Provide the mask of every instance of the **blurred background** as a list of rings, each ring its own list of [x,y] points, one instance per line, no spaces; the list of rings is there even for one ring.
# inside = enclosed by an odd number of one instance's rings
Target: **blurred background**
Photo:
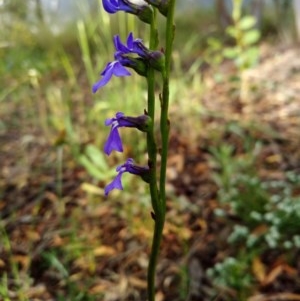
[[[126,174],[123,179],[124,191],[115,191],[105,198],[103,188],[115,176],[115,167],[130,156],[141,165],[147,164],[145,136],[128,128],[120,130],[125,147],[124,154],[113,153],[109,158],[101,150],[110,130],[104,126],[104,120],[121,111],[133,116],[142,113],[146,105],[146,85],[143,79],[134,74],[129,78],[116,78],[93,96],[91,87],[108,61],[113,61],[113,35],[119,34],[124,41],[130,31],[148,43],[148,28],[132,16],[121,12],[110,16],[102,9],[102,1],[32,0],[0,0],[0,296],[0,300],[64,300],[93,301],[146,300],[146,272],[152,234],[151,206],[147,188],[139,179]],[[300,102],[300,59],[298,47],[300,28],[300,2],[289,0],[210,1],[188,0],[177,2],[175,42],[172,67],[170,117],[171,125],[167,191],[168,212],[158,269],[156,301],[171,300],[220,300],[229,301],[300,300],[300,234],[300,154],[299,150]],[[160,49],[164,44],[164,21],[162,17],[159,23]],[[160,93],[159,82],[156,93]]]

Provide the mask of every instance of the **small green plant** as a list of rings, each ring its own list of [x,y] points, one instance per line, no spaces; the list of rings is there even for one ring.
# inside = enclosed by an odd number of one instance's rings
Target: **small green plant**
[[[260,38],[260,34],[259,30],[255,27],[256,21],[254,17],[250,15],[243,16],[238,15],[234,19],[234,23],[226,28],[226,33],[231,39],[233,43],[233,46],[224,46],[224,44],[220,38],[212,37],[207,38],[207,47],[204,54],[204,57],[207,62],[214,67],[218,66],[224,59],[228,59],[232,60],[240,71],[250,68],[256,65],[258,61],[259,55],[259,50],[257,43]]]
[[[255,17],[251,15],[242,15],[242,0],[233,0],[233,6],[232,19],[233,23],[226,28],[225,32],[232,45],[224,45],[224,41],[219,37],[209,37],[207,40],[207,46],[204,55],[204,60],[214,68],[218,67],[225,59],[229,59],[233,61],[239,72],[238,78],[241,84],[241,97],[247,96],[248,88],[247,84],[242,77],[242,72],[254,66],[258,63],[259,55],[259,49],[257,45],[261,35],[259,30],[255,27],[256,23]],[[216,80],[222,80],[222,75],[217,72],[215,76]]]
[[[250,15],[242,16],[242,0],[233,0],[233,10],[232,14],[233,24],[226,29],[227,34],[232,38],[234,42],[234,46],[225,48],[223,52],[224,57],[233,60],[238,69],[240,73],[238,78],[240,83],[239,91],[240,100],[244,102],[249,100],[249,92],[250,88],[249,85],[248,80],[244,75],[243,71],[248,69],[252,67],[257,64],[259,56],[259,49],[257,43],[260,38],[260,33],[257,28],[255,28],[256,21],[254,17]]]
[[[254,66],[258,61],[259,54],[259,50],[257,44],[260,38],[260,34],[259,30],[255,27],[256,21],[254,17],[250,15],[242,16],[241,13],[241,4],[239,0],[234,1],[233,18],[233,25],[230,25],[226,30],[227,35],[232,38],[234,42],[234,46],[229,47],[229,46],[224,49],[223,52],[224,57],[234,60],[235,64],[241,71],[249,68]]]
[[[207,270],[207,275],[212,279],[214,284],[224,291],[226,300],[232,300],[232,297],[226,298],[226,288],[230,288],[235,290],[234,294],[235,300],[245,300],[254,281],[253,277],[252,277],[250,268],[251,264],[251,258],[245,254],[237,258],[233,257],[229,257],[225,258],[222,262],[217,263],[214,267]]]
[[[5,251],[8,255],[11,271],[9,274],[4,272],[1,277],[0,292],[0,296],[6,301],[10,301],[10,294],[9,296],[10,290],[14,292],[16,298],[21,301],[27,301],[29,300],[26,293],[28,288],[30,287],[31,281],[30,277],[25,273],[20,271],[18,263],[14,259],[14,255],[13,253],[10,239],[4,227],[0,223],[0,234],[2,245],[3,251]],[[1,251],[1,245],[0,248]]]
[[[87,277],[81,282],[72,278],[72,274],[70,272],[72,265],[76,264],[76,262],[82,258],[87,258],[86,267],[92,275],[95,271],[95,259],[92,253],[91,247],[87,245],[86,240],[77,236],[80,231],[78,227],[77,221],[74,216],[68,221],[73,224],[67,236],[69,243],[60,247],[55,247],[41,253],[42,260],[40,264],[42,269],[46,271],[52,270],[60,280],[61,288],[55,292],[55,297],[58,300],[66,300],[91,301],[98,300],[100,294],[90,294],[89,289],[90,285],[93,281],[93,277]]]
[[[256,173],[255,169],[251,169],[249,164],[252,160],[248,162],[244,162],[233,156],[231,147],[227,145],[222,145],[219,150],[213,148],[214,159],[218,162],[215,166],[220,166],[220,173],[215,173],[214,178],[220,189],[218,194],[221,203],[229,205],[229,212],[220,208],[216,210],[216,214],[220,216],[235,215],[240,220],[240,224],[234,224],[232,232],[228,238],[228,242],[245,244],[248,248],[254,248],[258,245],[264,249],[271,248],[279,248],[282,246],[287,249],[295,248],[299,247],[299,237],[297,230],[300,224],[300,197],[294,194],[294,190],[300,184],[300,177],[296,174],[292,172],[287,173],[285,179],[276,181],[262,181]],[[255,230],[260,226],[264,226],[265,230],[257,234]]]
[[[6,301],[10,301],[9,293],[8,282],[8,278],[7,273],[3,273],[2,278],[1,276],[0,293],[1,300]]]

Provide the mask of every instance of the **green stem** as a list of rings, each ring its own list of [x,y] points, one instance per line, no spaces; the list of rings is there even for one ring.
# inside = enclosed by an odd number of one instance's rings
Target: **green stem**
[[[161,119],[160,121],[162,144],[160,178],[159,193],[157,187],[156,164],[157,149],[154,138],[154,132],[153,123],[151,129],[147,135],[147,144],[149,160],[149,164],[151,175],[150,188],[151,200],[154,212],[154,232],[148,270],[148,301],[155,301],[155,277],[156,265],[160,247],[165,219],[166,205],[166,197],[165,190],[168,147],[169,125],[168,115],[169,95],[169,79],[174,32],[174,25],[173,27],[175,4],[175,0],[170,0],[169,5],[166,26],[165,68],[162,73],[163,75],[163,88],[161,102]],[[148,113],[154,123],[155,111],[155,86],[154,70],[149,68],[147,77],[148,89]],[[155,26],[156,18],[156,11],[154,8],[154,17],[151,24],[150,33],[150,49],[154,49],[157,45],[157,31]]]
[[[151,127],[147,134],[147,147],[150,172],[151,173],[149,187],[150,185],[150,190],[152,206],[156,215],[159,205],[159,197],[157,183],[156,167],[157,163],[157,149],[155,140],[154,135],[154,129],[155,107],[155,72],[153,68],[149,67],[147,75],[148,97],[148,101],[147,112],[149,116],[152,120]],[[156,13],[154,12],[153,20],[152,21],[150,31],[150,49],[152,49],[156,46],[157,33],[156,26],[155,28]]]
[[[147,148],[148,152],[150,173],[151,173],[149,185],[152,205],[154,212],[154,232],[150,257],[149,261],[147,278],[148,284],[148,301],[155,301],[155,277],[156,265],[159,252],[159,249],[162,237],[162,233],[164,222],[164,215],[162,212],[161,204],[157,184],[157,149],[154,136],[155,103],[155,70],[149,66],[147,77],[148,91],[148,104],[147,111],[153,122],[152,123],[151,128],[147,134]],[[156,9],[154,9],[153,19],[151,23],[150,32],[150,44],[149,48],[153,50],[157,47],[156,11]]]
[[[159,210],[155,215],[155,222],[153,239],[150,257],[148,268],[148,301],[155,301],[155,277],[156,265],[160,247],[162,236],[164,224],[165,214],[160,211],[162,210]]]
[[[176,0],[170,0],[169,2],[167,18],[166,29],[166,35],[165,58],[165,69],[163,73],[163,87],[161,103],[161,113],[160,126],[162,143],[161,158],[160,181],[160,187],[159,185],[160,193],[160,197],[162,205],[163,214],[165,214],[166,206],[166,194],[165,192],[166,180],[167,158],[168,152],[169,130],[170,126],[168,117],[169,99],[169,79],[171,63],[172,50],[173,46],[174,34],[175,27],[174,26],[174,18],[175,6]]]

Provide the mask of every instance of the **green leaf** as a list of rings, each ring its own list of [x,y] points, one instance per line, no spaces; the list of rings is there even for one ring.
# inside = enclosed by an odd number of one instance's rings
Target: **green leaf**
[[[242,41],[245,46],[251,45],[257,43],[260,38],[260,32],[257,30],[253,30],[246,32],[242,37]]]
[[[224,49],[223,52],[224,57],[228,59],[235,59],[238,55],[238,49],[235,47],[228,47]]]
[[[238,25],[240,29],[246,31],[252,28],[256,23],[256,19],[252,16],[246,16],[244,17],[240,20]]]
[[[238,34],[238,29],[236,27],[232,26],[228,26],[226,29],[226,33],[230,36],[234,38],[236,38]]]
[[[79,156],[78,160],[80,164],[84,167],[91,176],[99,180],[104,180],[108,178],[109,176],[107,172],[103,171],[102,171],[85,155],[83,154]]]
[[[95,145],[91,144],[89,144],[85,149],[85,153],[89,158],[99,169],[103,170],[107,170],[108,168],[108,166],[106,162],[106,159],[102,151],[99,150]]]
[[[245,61],[247,61],[247,67],[252,67],[258,62],[259,54],[259,49],[256,47],[251,47],[247,49],[246,49],[244,53]]]
[[[211,48],[211,50],[218,50],[222,48],[222,44],[220,40],[215,38],[210,37],[209,39],[208,37],[207,43],[209,48]]]

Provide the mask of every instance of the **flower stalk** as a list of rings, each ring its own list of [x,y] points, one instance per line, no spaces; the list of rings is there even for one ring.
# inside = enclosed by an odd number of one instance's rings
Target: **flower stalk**
[[[104,9],[111,14],[121,11],[134,14],[141,20],[150,25],[149,32],[150,36],[148,49],[143,43],[141,39],[134,39],[133,34],[129,33],[127,41],[124,45],[118,35],[113,38],[116,51],[114,55],[114,61],[107,64],[101,75],[101,79],[92,87],[94,93],[108,83],[113,76],[121,77],[132,75],[126,68],[131,68],[138,74],[146,78],[147,84],[147,107],[144,114],[136,117],[128,116],[121,112],[117,113],[115,117],[106,120],[105,124],[111,127],[110,133],[103,149],[108,156],[112,151],[123,151],[122,141],[118,129],[124,127],[135,128],[146,133],[147,141],[148,166],[136,165],[131,158],[117,168],[117,177],[105,187],[105,196],[113,189],[123,190],[121,179],[124,172],[139,176],[149,185],[150,194],[153,211],[151,215],[154,222],[153,237],[148,267],[147,282],[148,301],[155,301],[155,272],[162,238],[166,212],[166,176],[170,122],[168,117],[169,101],[169,85],[173,44],[175,27],[174,22],[175,0],[102,0]],[[160,118],[161,162],[159,167],[157,160],[158,150],[154,128],[156,105],[155,88],[156,84],[161,82],[155,80],[158,72],[162,79],[162,89],[160,96]],[[157,49],[159,43],[157,25],[157,13],[161,13],[166,19],[165,33],[166,39],[164,52]]]

